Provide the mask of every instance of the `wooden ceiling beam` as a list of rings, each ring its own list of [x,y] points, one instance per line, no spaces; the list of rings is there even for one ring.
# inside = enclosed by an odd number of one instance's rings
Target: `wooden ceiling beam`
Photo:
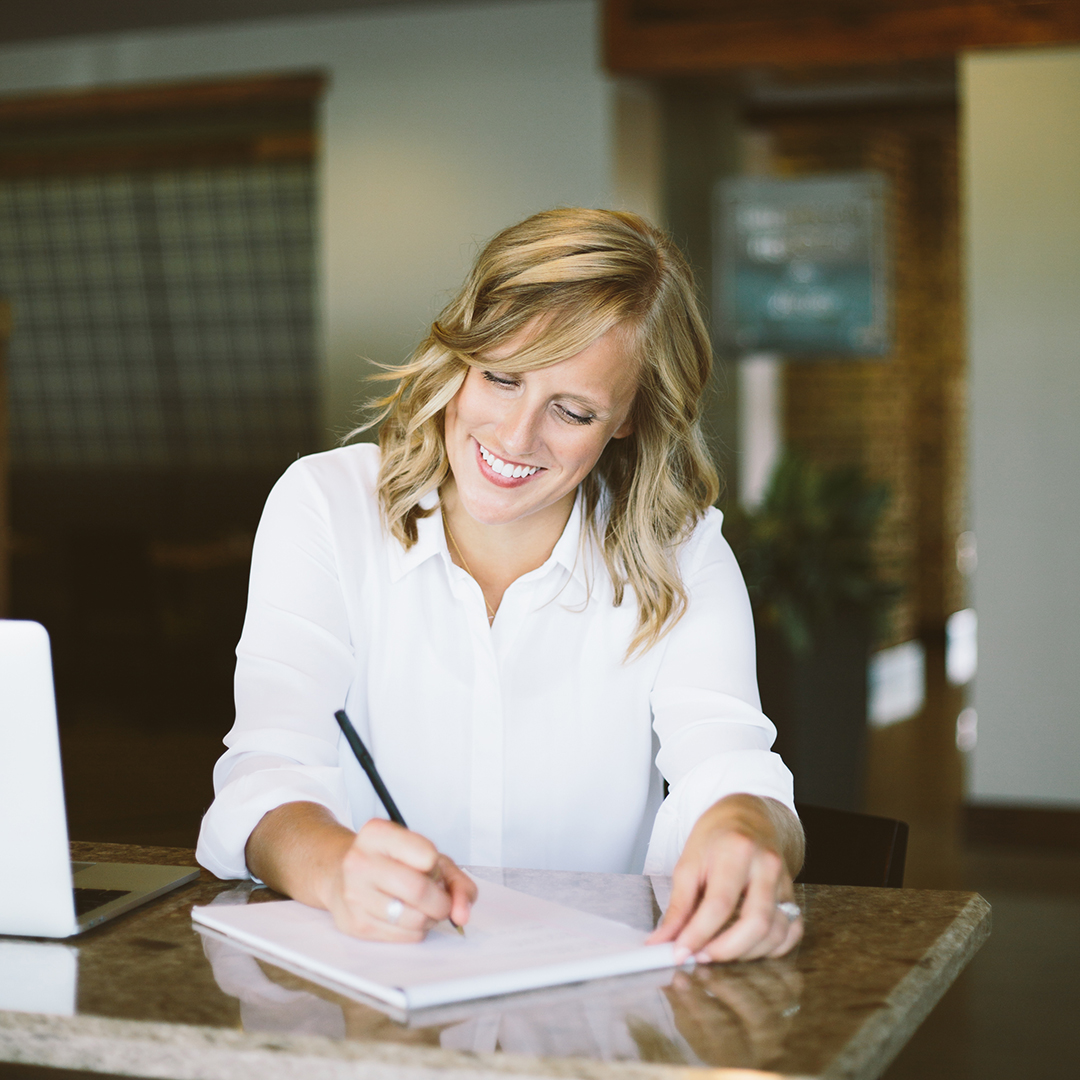
[[[34,177],[187,168],[202,168],[312,160],[318,151],[315,106],[326,85],[322,75],[315,73],[206,82],[200,81],[0,98],[0,178]]]
[[[1080,0],[849,0],[808,0],[796,5],[775,2],[735,4],[721,0],[605,0],[605,62],[611,72],[638,75],[699,75],[746,67],[776,65],[836,65],[943,58],[974,48],[1080,42]]]
[[[181,112],[213,111],[225,108],[283,105],[316,101],[325,91],[326,79],[320,72],[295,75],[273,75],[218,81],[197,81],[155,84],[87,91],[82,89],[31,95],[13,95],[0,98],[0,124],[66,121],[91,117],[96,120]]]

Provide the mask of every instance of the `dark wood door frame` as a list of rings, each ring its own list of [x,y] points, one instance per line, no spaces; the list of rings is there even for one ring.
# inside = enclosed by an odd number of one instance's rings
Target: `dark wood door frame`
[[[973,48],[1071,43],[1080,41],[1080,5],[1074,0],[757,0],[752,5],[740,0],[604,0],[604,53],[606,66],[614,73],[636,75],[695,75],[753,66],[782,65],[835,65],[945,58]]]

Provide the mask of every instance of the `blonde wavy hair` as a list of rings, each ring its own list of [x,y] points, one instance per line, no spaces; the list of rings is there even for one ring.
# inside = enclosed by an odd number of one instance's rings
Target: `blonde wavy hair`
[[[639,619],[627,656],[652,648],[684,613],[688,601],[677,563],[677,549],[719,494],[719,481],[700,429],[701,400],[711,371],[711,348],[690,269],[670,238],[634,214],[590,209],[561,209],[539,213],[495,236],[482,250],[460,293],[447,305],[409,361],[381,376],[397,383],[391,393],[374,403],[380,412],[365,428],[381,421],[378,496],[386,527],[408,549],[417,539],[417,519],[430,514],[419,503],[450,476],[443,432],[444,409],[461,387],[469,367],[489,368],[485,354],[533,326],[539,327],[509,359],[499,358],[499,372],[515,373],[554,365],[579,353],[612,328],[619,327],[627,344],[627,362],[638,365],[638,384],[631,412],[632,434],[609,442],[581,487],[585,533],[597,542],[613,584],[615,604],[622,604],[628,584],[638,599]]]

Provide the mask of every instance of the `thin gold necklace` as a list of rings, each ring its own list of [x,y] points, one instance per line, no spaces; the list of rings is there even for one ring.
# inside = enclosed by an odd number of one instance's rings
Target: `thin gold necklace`
[[[472,572],[445,518],[443,522],[445,530],[458,557],[467,573],[476,580],[475,576]],[[495,613],[482,590],[482,593],[487,611],[489,624],[494,622]]]

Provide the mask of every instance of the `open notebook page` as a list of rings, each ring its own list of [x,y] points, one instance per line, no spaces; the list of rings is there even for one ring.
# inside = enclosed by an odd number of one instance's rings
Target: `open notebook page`
[[[290,968],[379,999],[406,1010],[604,977],[676,966],[672,944],[644,946],[645,934],[628,926],[482,880],[464,939],[446,923],[436,926],[420,944],[390,944],[360,941],[337,931],[328,913],[290,900],[246,905],[195,907],[191,915],[196,922],[265,957],[278,959]]]

